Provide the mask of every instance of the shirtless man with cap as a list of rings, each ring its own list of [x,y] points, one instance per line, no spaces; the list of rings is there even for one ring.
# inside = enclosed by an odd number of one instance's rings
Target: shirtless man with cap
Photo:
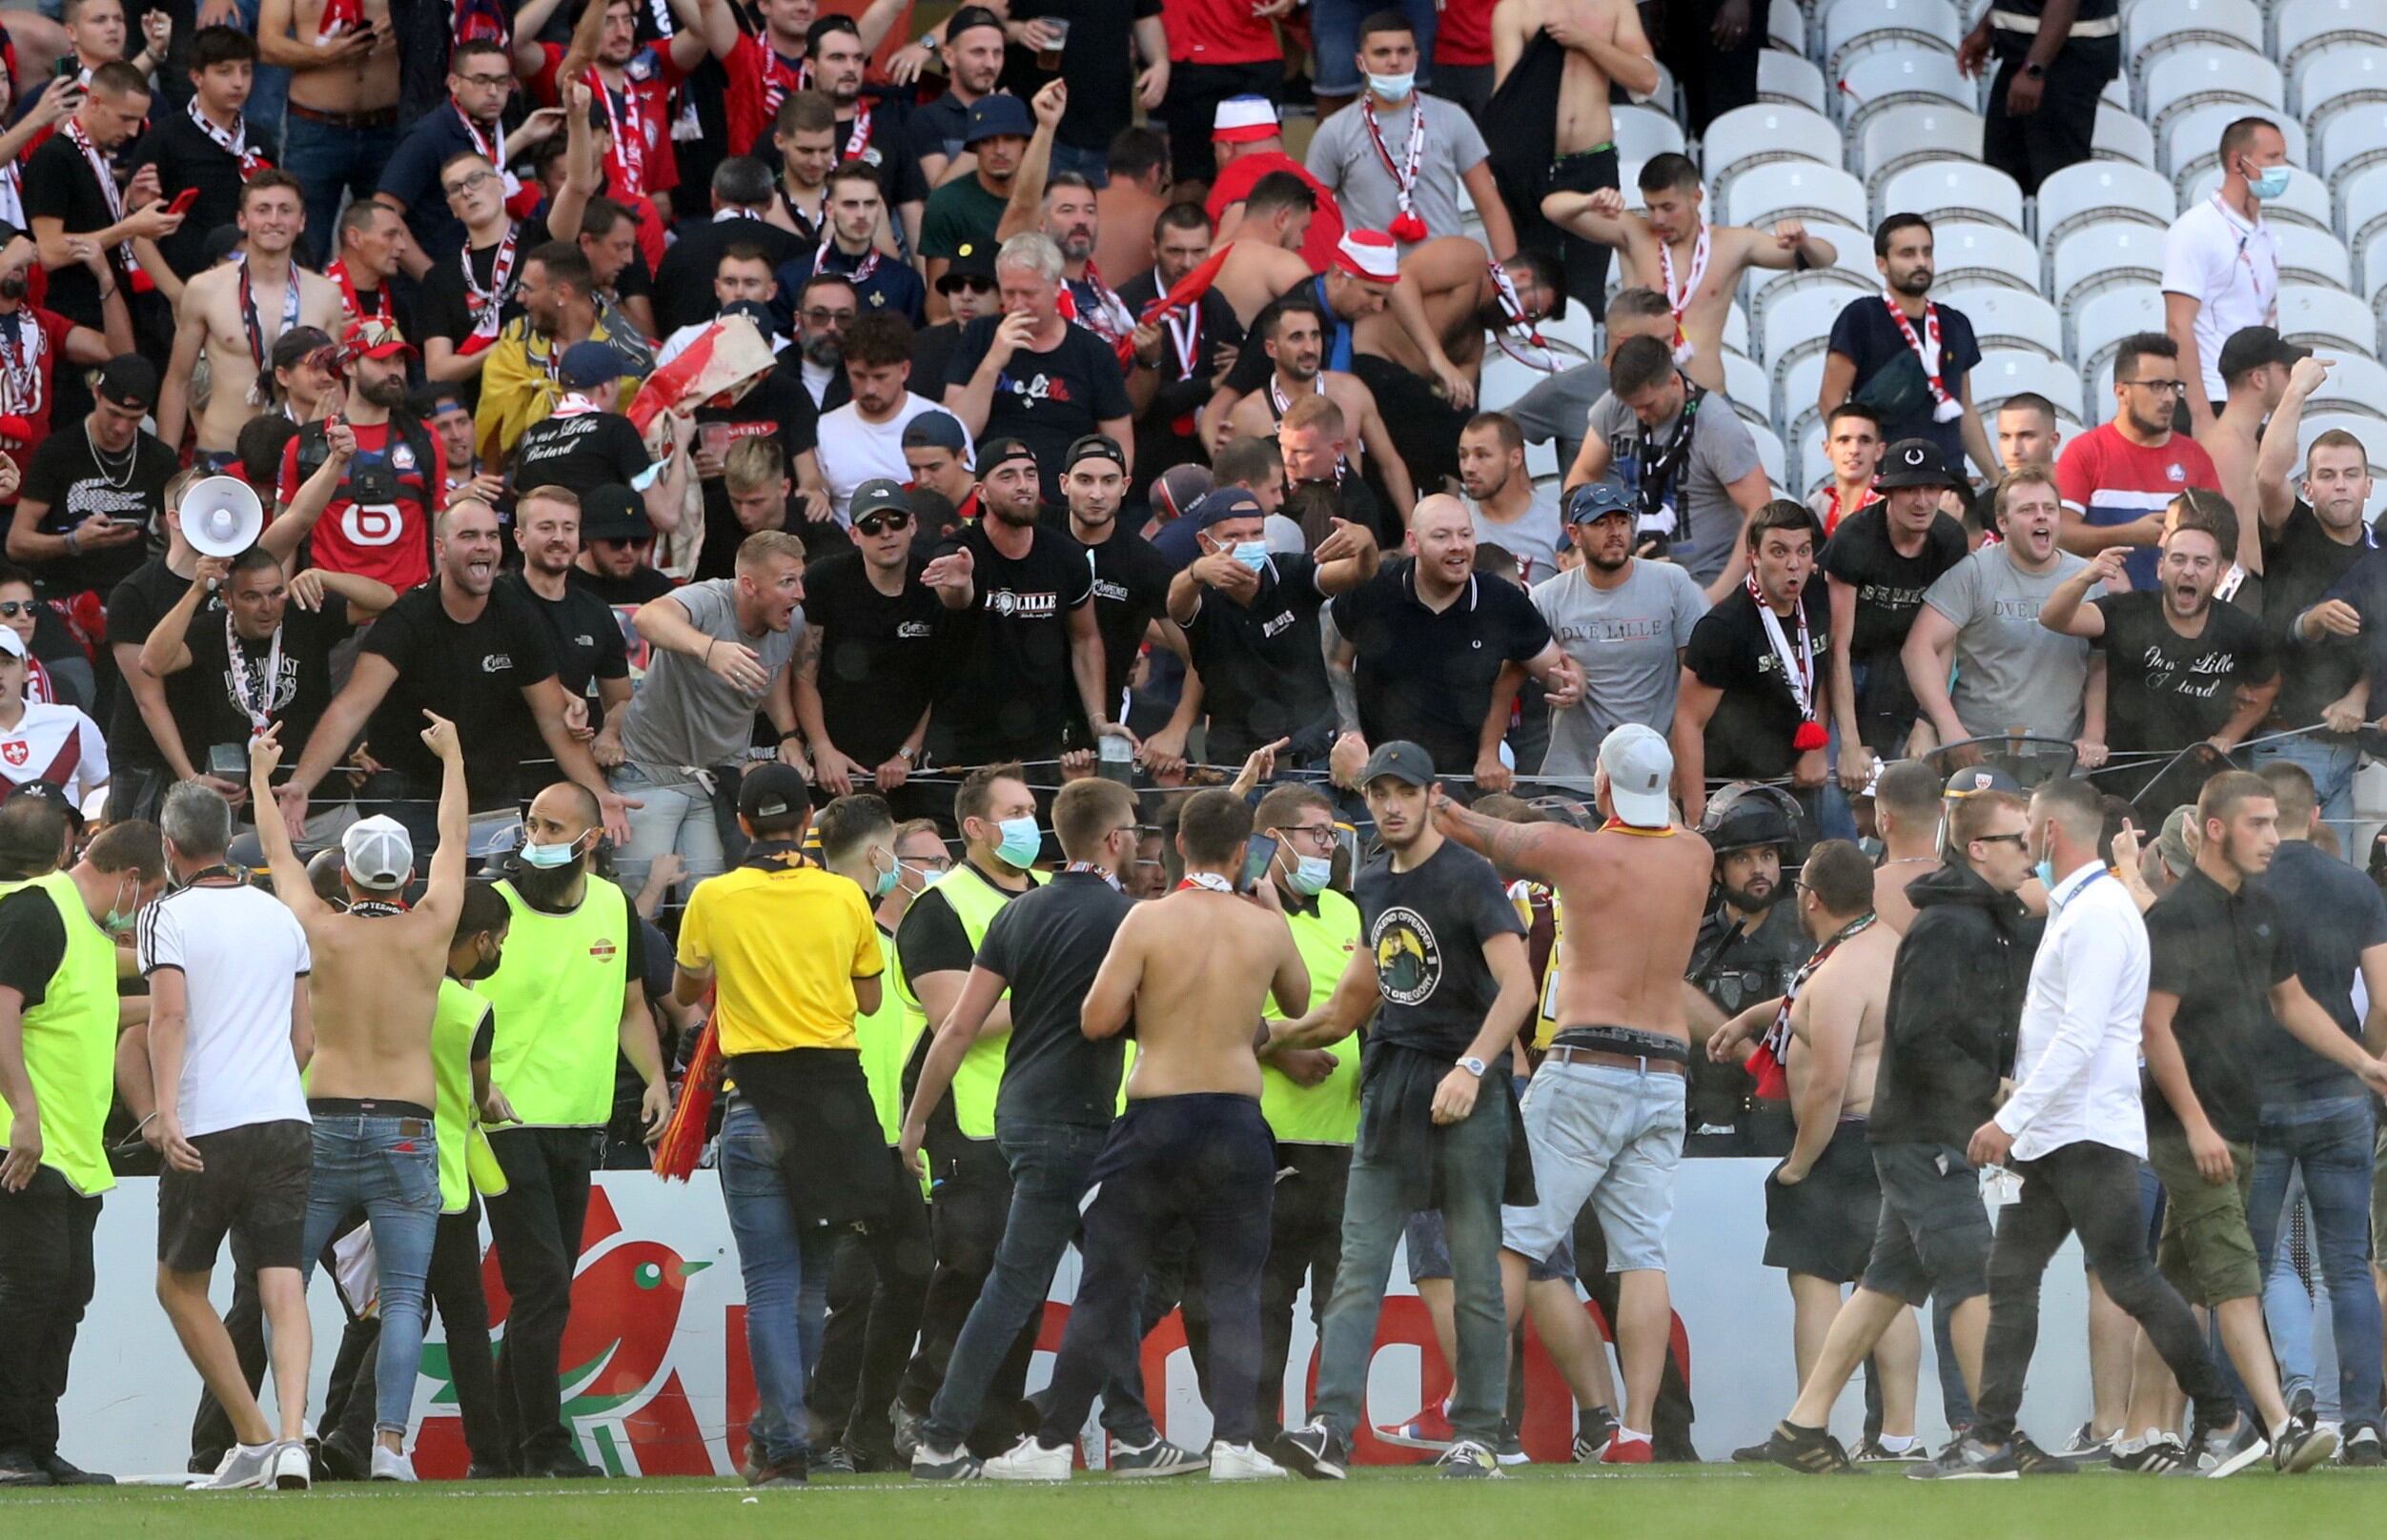
[[[351,901],[344,912],[318,898],[280,820],[261,818],[256,826],[277,894],[303,926],[314,961],[309,985],[316,1036],[307,1089],[314,1125],[315,1160],[303,1254],[309,1271],[343,1218],[358,1206],[368,1213],[378,1268],[382,1323],[377,1363],[376,1445],[370,1465],[374,1480],[415,1480],[404,1448],[425,1322],[424,1288],[441,1208],[434,1122],[437,1088],[431,1052],[435,1010],[467,877],[468,817],[462,753],[454,723],[427,711],[422,741],[442,762],[438,844],[424,895],[409,909],[399,900],[414,866],[411,841],[402,824],[379,816],[353,825],[344,835],[342,881]],[[264,787],[282,759],[277,724],[250,741],[251,784]]]
[[[1547,1258],[1570,1233],[1584,1203],[1594,1205],[1608,1243],[1610,1271],[1622,1273],[1615,1332],[1625,1383],[1624,1420],[1602,1463],[1647,1463],[1652,1457],[1649,1430],[1671,1327],[1663,1244],[1684,1128],[1689,1040],[1682,985],[1710,887],[1713,857],[1702,837],[1677,824],[1668,794],[1674,764],[1663,737],[1642,724],[1614,728],[1601,745],[1593,785],[1603,826],[1589,834],[1557,822],[1517,824],[1485,818],[1443,799],[1436,805],[1436,823],[1445,836],[1490,858],[1502,876],[1552,886],[1568,920],[1554,963],[1552,1016],[1562,1023],[1523,1100],[1523,1122],[1533,1152],[1539,1200],[1535,1206],[1503,1208],[1502,1263],[1511,1323],[1520,1315],[1529,1262]]]

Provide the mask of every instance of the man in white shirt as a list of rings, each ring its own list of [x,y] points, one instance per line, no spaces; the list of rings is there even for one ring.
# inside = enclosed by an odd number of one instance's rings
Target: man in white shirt
[[[1974,1165],[2005,1165],[2021,1176],[2020,1195],[2001,1211],[1989,1264],[1989,1314],[1976,1425],[1936,1460],[1910,1472],[1920,1478],[1964,1479],[2061,1473],[2074,1468],[2041,1450],[2014,1427],[2037,1330],[2039,1285],[2048,1263],[2068,1234],[2078,1232],[2087,1260],[2111,1298],[2137,1321],[2195,1408],[2197,1431],[2230,1428],[2238,1413],[2209,1356],[2196,1317],[2150,1258],[2136,1176],[2148,1146],[2139,1086],[2140,1023],[2149,986],[2150,942],[2138,907],[2121,882],[2110,877],[2098,847],[2104,821],[2102,798],[2087,780],[2046,782],[2033,795],[2025,840],[2051,867],[2049,922],[2030,971],[2019,1029],[2013,1089],[2001,1109],[1972,1135],[1967,1155]]]
[[[873,311],[857,318],[843,338],[843,362],[852,399],[821,418],[815,454],[823,481],[839,524],[849,524],[849,505],[854,490],[868,480],[884,478],[902,483],[911,479],[903,453],[904,430],[922,413],[938,410],[937,404],[910,391],[912,329],[901,314]]]
[[[2277,324],[2278,255],[2273,231],[2261,218],[2261,203],[2283,194],[2291,177],[2284,135],[2270,120],[2243,116],[2225,127],[2218,147],[2224,180],[2214,193],[2181,213],[2167,232],[2161,282],[2166,307],[2165,332],[2178,344],[2183,376],[2190,381],[2179,429],[2203,439],[2228,395],[2218,368],[2221,344],[2242,327]]]
[[[173,891],[142,911],[136,952],[152,996],[148,1051],[156,1105],[148,1136],[166,1157],[158,1190],[158,1294],[193,1363],[231,1421],[237,1439],[208,1487],[307,1489],[311,1467],[303,1437],[311,1336],[300,1270],[313,1154],[312,1122],[298,1074],[313,1051],[305,980],[312,962],[304,933],[285,905],[235,875],[226,862],[232,813],[221,794],[194,780],[168,792],[159,815]],[[267,1423],[208,1291],[218,1246],[231,1229],[242,1232],[269,1327],[279,1432]]]

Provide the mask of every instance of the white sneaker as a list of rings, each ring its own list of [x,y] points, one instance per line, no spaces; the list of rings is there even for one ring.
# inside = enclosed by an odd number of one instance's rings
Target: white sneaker
[[[272,1465],[272,1485],[281,1491],[305,1491],[312,1488],[312,1466],[308,1450],[303,1441],[292,1440],[275,1445]]]
[[[377,1441],[372,1451],[370,1467],[370,1479],[377,1482],[383,1481],[409,1483],[416,1482],[418,1478],[409,1457],[403,1452],[387,1449]]]
[[[209,1490],[260,1489],[273,1485],[275,1466],[282,1446],[276,1442],[255,1446],[236,1445],[227,1449],[212,1478],[194,1484],[194,1489]],[[304,1449],[300,1447],[302,1469],[304,1464]]]
[[[1251,1445],[1231,1444],[1222,1441],[1214,1443],[1210,1452],[1209,1478],[1214,1482],[1290,1479],[1291,1473],[1266,1454]]]
[[[983,1474],[987,1479],[1014,1481],[1067,1482],[1071,1477],[1072,1467],[1072,1448],[1068,1444],[1055,1448],[1046,1448],[1032,1435],[1024,1436],[1011,1449],[984,1463]]]

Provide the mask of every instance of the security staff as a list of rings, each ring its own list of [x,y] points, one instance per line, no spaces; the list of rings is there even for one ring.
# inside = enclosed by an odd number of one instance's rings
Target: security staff
[[[1737,1015],[1755,1014],[1770,1022],[1792,975],[1813,949],[1800,923],[1796,905],[1779,902],[1789,892],[1787,868],[1793,865],[1796,827],[1785,805],[1764,789],[1733,797],[1718,794],[1699,828],[1709,843],[1715,859],[1715,897],[1695,942],[1687,981],[1698,998],[1692,999],[1694,1038],[1700,1040]],[[1751,1076],[1734,1065],[1720,1065],[1693,1051],[1689,1126],[1708,1153],[1785,1156],[1794,1133],[1782,1089],[1759,1086],[1753,1099]],[[1725,1135],[1699,1138],[1703,1127],[1730,1130]]]
[[[512,907],[494,884],[476,881],[467,883],[449,947],[447,969],[437,997],[431,1044],[437,1093],[435,1107],[441,1208],[425,1288],[439,1314],[474,1478],[503,1472],[511,1463],[491,1350],[479,1241],[482,1195],[498,1196],[507,1187],[483,1125],[501,1125],[512,1121],[512,1109],[490,1081],[496,1013],[490,1000],[466,985],[495,974],[510,929]]]
[[[497,971],[474,987],[496,1007],[490,1075],[519,1119],[489,1138],[509,1188],[489,1203],[491,1227],[511,1306],[498,1366],[500,1409],[520,1475],[582,1477],[604,1473],[575,1453],[571,1432],[560,1421],[559,1353],[568,1318],[589,1188],[612,1109],[617,1050],[646,1083],[642,1110],[650,1142],[669,1115],[670,1093],[645,996],[642,932],[621,887],[589,870],[602,824],[594,797],[574,782],[558,782],[537,796],[524,818],[526,842],[499,889],[513,913],[503,958]]]
[[[70,1355],[95,1281],[92,1238],[105,1191],[113,1185],[102,1132],[112,1096],[118,1017],[114,932],[164,886],[164,860],[157,827],[141,821],[112,825],[71,870],[57,870],[69,835],[67,814],[54,800],[16,796],[0,804],[0,1135],[7,1143],[0,1167],[0,1319],[9,1323],[9,1347],[0,1353],[0,1487],[104,1484],[112,1478],[86,1473],[58,1456],[57,1405],[67,1387]]]

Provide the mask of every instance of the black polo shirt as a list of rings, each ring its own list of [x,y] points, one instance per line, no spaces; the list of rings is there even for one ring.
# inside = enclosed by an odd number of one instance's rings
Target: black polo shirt
[[[859,550],[850,549],[814,563],[806,578],[806,618],[818,637],[819,654],[816,681],[829,740],[847,756],[874,768],[897,753],[933,697],[937,676],[939,635],[947,612],[940,598],[920,580],[928,559],[916,552],[910,560],[901,592],[890,598],[873,586]]]
[[[962,152],[969,108],[949,90],[934,100],[912,109],[904,127],[904,145],[914,164],[934,153],[951,159]]]
[[[1540,654],[1553,639],[1547,624],[1523,591],[1509,583],[1471,577],[1465,588],[1438,613],[1420,600],[1416,590],[1414,558],[1392,564],[1368,582],[1335,598],[1330,612],[1343,639],[1356,649],[1355,680],[1361,731],[1372,745],[1405,739],[1427,748],[1440,773],[1463,775],[1473,770],[1496,677],[1507,661],[1524,662]]]
[[[2295,974],[2295,959],[2278,904],[2261,881],[2242,881],[2236,894],[2227,892],[2199,868],[2193,868],[2145,915],[2151,948],[2149,991],[2172,994],[2179,1003],[2172,1023],[2195,1094],[2213,1126],[2229,1142],[2251,1143],[2257,1135],[2261,1106],[2261,1084],[2256,1066],[2270,1032],[2269,990]],[[2179,1131],[2180,1120],[2150,1076],[2144,1094],[2149,1129]]]
[[[545,622],[559,679],[567,696],[587,699],[592,702],[590,727],[602,726],[602,709],[595,706],[598,680],[628,679],[629,669],[626,642],[610,606],[597,595],[568,581],[562,598],[550,601],[530,588],[524,577],[518,571],[499,578],[498,586],[518,595]]]
[[[1278,738],[1291,737],[1331,713],[1332,697],[1323,660],[1317,616],[1328,600],[1316,586],[1316,561],[1305,554],[1268,557],[1258,572],[1259,587],[1247,605],[1205,588],[1194,619],[1184,627],[1194,666],[1202,680],[1212,752],[1234,758]]]
[[[995,1116],[1106,1126],[1112,1121],[1123,1070],[1124,1034],[1095,1042],[1085,1038],[1080,1023],[1085,999],[1121,923],[1135,902],[1098,873],[1065,871],[1038,889],[1002,906],[989,922],[974,962],[1010,983],[1011,1021]]]

